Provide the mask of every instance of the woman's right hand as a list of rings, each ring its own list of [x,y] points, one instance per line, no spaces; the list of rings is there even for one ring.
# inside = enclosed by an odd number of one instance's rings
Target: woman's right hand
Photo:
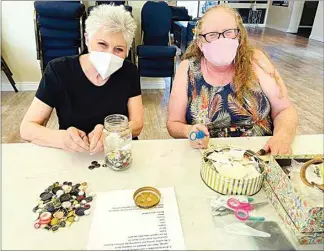
[[[189,139],[190,143],[193,148],[206,148],[208,145],[209,141],[209,137],[210,135],[206,126],[202,124],[194,124],[196,125],[191,125],[188,129],[187,138]],[[206,136],[202,139],[197,139],[192,141],[190,138],[191,133],[195,132],[196,133],[200,131],[202,131],[205,135]]]
[[[89,144],[88,138],[85,132],[82,131],[74,127],[70,127],[66,130],[60,130],[60,136],[61,148],[66,151],[73,152],[89,152],[90,147]]]

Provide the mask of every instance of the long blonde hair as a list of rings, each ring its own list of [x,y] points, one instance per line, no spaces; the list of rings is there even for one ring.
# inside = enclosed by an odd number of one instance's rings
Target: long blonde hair
[[[273,67],[273,71],[269,72],[259,62],[255,57],[256,48],[250,45],[248,41],[248,33],[246,29],[243,24],[243,20],[238,12],[232,8],[226,5],[217,5],[207,10],[203,17],[197,23],[195,30],[195,38],[190,44],[183,56],[182,59],[186,59],[195,58],[200,61],[203,56],[203,54],[198,45],[198,36],[201,32],[202,28],[202,25],[207,14],[217,9],[223,9],[229,12],[235,17],[237,26],[240,32],[239,36],[239,45],[235,59],[235,74],[233,80],[233,84],[235,88],[237,97],[239,101],[243,102],[243,92],[250,92],[256,82],[257,78],[254,72],[252,62],[255,61],[259,67],[269,74],[274,77],[278,86],[280,87],[279,81],[280,80],[273,64],[269,56],[262,50],[258,49],[264,53],[271,63]],[[281,89],[280,92],[281,95]]]

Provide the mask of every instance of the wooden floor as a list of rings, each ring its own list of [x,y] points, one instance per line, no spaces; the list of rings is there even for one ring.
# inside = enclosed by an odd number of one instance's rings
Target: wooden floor
[[[266,29],[249,29],[251,43],[264,49],[272,58],[278,70],[282,76],[288,88],[290,96],[296,107],[299,115],[299,119],[298,134],[323,134],[323,43],[310,40],[306,38],[285,33],[265,28]],[[145,117],[144,128],[139,139],[161,139],[170,138],[166,129],[167,107],[169,96],[169,84],[165,90],[143,90],[144,115]],[[1,112],[2,118],[2,143],[24,142],[19,138],[19,125],[34,96],[35,92],[2,92]],[[52,128],[57,128],[57,122],[55,112],[47,125]]]

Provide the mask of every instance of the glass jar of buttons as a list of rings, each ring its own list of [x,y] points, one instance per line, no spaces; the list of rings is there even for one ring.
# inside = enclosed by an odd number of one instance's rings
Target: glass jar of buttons
[[[126,116],[118,114],[114,114],[106,117],[104,123],[104,127],[103,131],[104,137],[104,147],[105,159],[106,165],[114,170],[119,171],[124,170],[130,167],[132,160],[131,144],[132,140],[132,134],[128,119]]]

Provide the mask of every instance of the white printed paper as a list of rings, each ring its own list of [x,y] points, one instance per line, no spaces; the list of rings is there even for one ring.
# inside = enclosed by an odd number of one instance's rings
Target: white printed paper
[[[155,208],[147,209],[141,209],[136,206],[133,200],[133,194],[136,190],[125,190],[113,191],[105,193],[98,193],[96,199],[96,206],[93,217],[92,225],[90,231],[87,249],[90,250],[185,250],[184,240],[176,199],[174,188],[161,188],[161,201]]]

